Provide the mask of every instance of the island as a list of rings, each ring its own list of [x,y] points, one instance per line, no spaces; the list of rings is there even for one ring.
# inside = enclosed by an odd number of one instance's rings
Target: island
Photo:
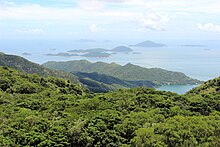
[[[85,53],[98,52],[105,52],[109,51],[109,50],[101,48],[94,48],[90,49],[84,49],[74,50],[70,50],[66,52],[73,53]]]
[[[117,52],[130,52],[134,51],[130,48],[123,46],[119,46],[117,47],[116,47],[110,50],[110,51]]]
[[[56,54],[50,53],[48,54],[44,54],[47,56],[59,56],[66,57],[79,56],[78,54],[74,54],[66,53],[58,53]]]
[[[111,56],[111,54],[109,53],[95,52],[91,52],[87,53],[80,56],[88,57],[92,57],[101,58],[106,58]]]
[[[52,53],[44,54],[47,56],[55,56],[70,57],[75,56],[90,57],[105,58],[109,57],[113,54],[120,53],[126,53],[134,51],[130,48],[125,46],[119,46],[117,47],[116,47],[112,49],[97,48],[85,49],[80,49],[70,50],[64,53],[60,52],[62,53],[55,53],[57,54]]]
[[[152,41],[145,41],[134,45],[130,45],[130,46],[137,47],[166,47],[167,45],[161,43],[157,43]]]
[[[180,45],[183,47],[208,47],[204,45],[197,45],[191,44],[193,45],[190,44],[188,45]]]
[[[27,53],[22,53],[23,56],[31,56],[33,54]]]

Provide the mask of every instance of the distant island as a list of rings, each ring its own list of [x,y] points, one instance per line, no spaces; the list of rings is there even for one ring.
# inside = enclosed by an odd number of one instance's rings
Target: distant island
[[[109,53],[95,52],[91,52],[87,53],[80,56],[88,57],[92,57],[101,58],[106,58],[111,56],[111,54]]]
[[[112,49],[97,48],[87,49],[72,50],[67,51],[67,52],[72,53],[89,53],[93,52],[94,54],[94,52],[98,53],[97,52],[101,53],[112,52],[130,52],[134,51],[130,48],[125,46],[118,46]]]
[[[183,47],[206,47],[208,46],[202,45],[192,45],[188,44],[190,45],[180,45]]]
[[[134,51],[130,48],[123,46],[119,46],[117,47],[116,47],[110,50],[110,51],[117,52],[130,52]]]
[[[134,45],[130,45],[130,46],[137,47],[166,47],[167,45],[160,43],[158,43],[150,41],[145,41]]]
[[[66,53],[58,53],[56,54],[50,53],[48,54],[44,54],[47,56],[61,56],[66,57],[79,56],[78,54],[74,54]]]
[[[27,53],[22,53],[23,56],[31,56],[33,54]]]
[[[82,49],[70,50],[64,53],[55,53],[57,54],[52,53],[44,54],[47,56],[59,56],[66,57],[79,56],[88,57],[105,58],[109,57],[113,54],[120,53],[126,53],[134,51],[130,48],[125,46],[119,46],[117,47],[116,47],[112,49],[97,48],[87,49]]]
[[[88,57],[103,58],[109,57],[111,54],[110,53],[96,52],[90,52],[80,55],[81,54],[66,53],[62,53],[52,54],[54,53],[44,54],[47,56],[55,56],[68,57],[79,56]]]
[[[86,53],[97,52],[101,53],[99,52],[105,52],[109,51],[109,50],[101,48],[91,48],[93,49],[88,49],[82,50],[84,49],[74,50],[70,50],[66,52],[73,53]]]

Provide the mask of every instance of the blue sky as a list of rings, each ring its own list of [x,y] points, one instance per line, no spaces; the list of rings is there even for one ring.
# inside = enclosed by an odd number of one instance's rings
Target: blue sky
[[[45,0],[0,0],[0,39],[79,39],[83,38],[88,39],[107,39],[111,40],[118,39],[126,40],[131,39],[139,40],[154,39],[160,40],[167,39],[180,39],[205,40],[220,39],[220,0]]]

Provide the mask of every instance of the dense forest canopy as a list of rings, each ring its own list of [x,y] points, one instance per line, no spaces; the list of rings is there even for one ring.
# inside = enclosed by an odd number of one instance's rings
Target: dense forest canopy
[[[143,88],[123,89],[114,92],[94,94],[85,89],[78,84],[73,83],[69,80],[52,77],[45,78],[35,74],[30,75],[7,67],[0,67],[0,146],[98,146],[194,146],[209,146],[216,147],[220,146],[220,94],[218,88],[219,78],[210,81],[184,95],[179,95],[175,93],[159,91],[152,89]]]

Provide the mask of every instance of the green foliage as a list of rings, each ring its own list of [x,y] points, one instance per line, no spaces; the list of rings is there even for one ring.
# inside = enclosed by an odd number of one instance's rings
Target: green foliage
[[[191,95],[196,94],[210,94],[208,93],[213,94],[218,94],[220,91],[220,77],[213,79],[206,82],[200,86],[195,88],[188,92],[188,94],[193,94]]]
[[[73,83],[68,80],[52,77],[44,78],[35,74],[33,75],[25,74],[7,67],[0,67],[0,146],[49,146],[53,147],[56,146],[65,147],[72,146],[76,147],[91,146],[134,146],[141,147],[149,146],[162,147],[167,146],[171,147],[180,146],[205,146],[216,147],[220,146],[220,95],[218,92],[210,93],[191,93],[184,95],[180,95],[169,92],[156,91],[155,89],[140,88],[128,89],[122,89],[115,92],[92,94],[86,92],[80,85]]]
[[[123,66],[114,63],[108,64],[109,63],[100,62],[92,63],[85,60],[82,60],[78,61],[57,62],[48,62],[42,65],[51,69],[62,70],[69,72],[84,72],[89,73],[96,72],[100,74],[104,74],[124,80],[131,81],[149,81],[153,82],[157,84],[192,84],[201,83],[201,81],[188,77],[184,74],[179,72],[168,71],[163,69],[157,68],[145,68],[131,64],[130,63]]]
[[[99,74],[95,72],[93,73],[88,73],[78,72],[76,73],[72,73],[78,77],[80,82],[85,85],[93,92],[103,92],[114,91],[118,89],[125,88],[143,87],[142,86],[153,88],[151,87],[159,86],[149,81],[131,81],[121,80],[121,79],[110,76],[103,74]]]
[[[0,55],[0,66],[5,66],[13,68],[25,73],[33,74],[34,73],[45,77],[52,76],[58,77],[61,78],[65,78],[71,80],[73,82],[78,82],[78,78],[75,76],[71,74],[66,72],[53,70],[46,68],[45,67],[35,63],[33,63],[21,57],[13,55],[1,54]]]

